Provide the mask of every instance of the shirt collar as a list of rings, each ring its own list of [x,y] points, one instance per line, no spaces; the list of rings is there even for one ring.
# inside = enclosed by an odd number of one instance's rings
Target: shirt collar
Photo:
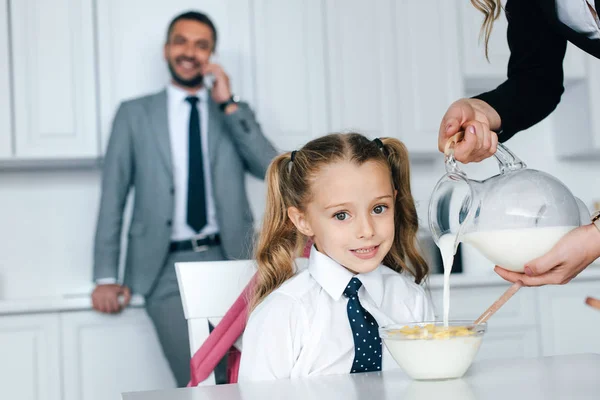
[[[167,87],[167,94],[169,101],[173,105],[179,105],[185,102],[185,99],[191,95],[191,94],[179,87],[171,83]],[[204,87],[200,88],[195,94],[199,99],[201,103],[205,102],[207,101],[208,93],[207,89]]]
[[[311,275],[324,290],[336,301],[340,299],[349,281],[354,277],[358,278],[367,293],[378,307],[380,307],[383,299],[383,280],[381,272],[381,265],[374,270],[364,274],[355,274],[348,270],[328,256],[320,252],[313,246],[310,253],[308,270]]]

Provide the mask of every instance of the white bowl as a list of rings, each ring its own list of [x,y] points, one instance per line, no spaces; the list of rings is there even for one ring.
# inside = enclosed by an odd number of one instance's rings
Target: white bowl
[[[449,321],[450,331],[443,331],[443,321],[430,322],[391,325],[380,327],[379,333],[389,351],[398,364],[410,378],[417,380],[452,379],[462,377],[468,369],[476,356],[483,339],[487,324],[475,324],[471,321]],[[408,333],[401,328],[418,328],[418,333]],[[458,333],[454,331],[459,327],[466,328]]]

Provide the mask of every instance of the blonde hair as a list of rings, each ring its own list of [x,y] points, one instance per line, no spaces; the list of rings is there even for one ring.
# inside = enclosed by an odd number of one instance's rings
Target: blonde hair
[[[479,11],[484,14],[484,20],[481,27],[480,34],[480,40],[483,35],[485,46],[485,55],[487,60],[489,61],[488,52],[488,46],[489,38],[491,34],[493,27],[494,21],[498,19],[500,15],[502,9],[502,5],[500,0],[471,0],[472,5]]]
[[[294,154],[294,160],[290,152],[279,155],[271,163],[268,169],[266,178],[267,190],[267,204],[262,227],[255,254],[258,267],[255,289],[250,301],[252,310],[269,294],[294,275],[294,259],[300,252],[305,243],[306,239],[296,228],[287,215],[288,207],[295,207],[302,211],[311,199],[311,184],[323,166],[340,161],[348,161],[361,165],[368,161],[374,161],[389,166],[394,187],[397,191],[394,207],[395,238],[392,247],[383,260],[384,264],[398,272],[407,271],[414,277],[416,283],[420,283],[428,273],[428,266],[416,248],[416,237],[418,226],[418,219],[410,185],[410,167],[407,149],[403,143],[393,138],[380,138],[380,145],[357,133],[332,134],[312,140]]]

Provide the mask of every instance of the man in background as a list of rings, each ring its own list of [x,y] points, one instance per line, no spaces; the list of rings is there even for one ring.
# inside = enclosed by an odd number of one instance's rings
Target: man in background
[[[188,333],[173,264],[184,261],[207,261],[250,258],[252,249],[253,221],[246,193],[245,176],[246,171],[262,179],[276,151],[263,134],[250,108],[232,95],[228,77],[222,67],[210,61],[217,44],[217,30],[207,15],[197,12],[186,12],[174,18],[169,26],[163,53],[171,74],[171,80],[166,89],[154,94],[123,102],[116,113],[104,162],[101,199],[95,241],[94,264],[94,279],[97,285],[92,295],[93,307],[100,312],[117,313],[128,304],[132,292],[145,296],[146,309],[153,322],[165,355],[180,388],[188,383],[190,358]],[[127,196],[132,187],[135,191],[131,224],[129,230],[124,279],[121,284],[117,280],[123,214]],[[207,74],[215,78],[211,89],[205,85]]]

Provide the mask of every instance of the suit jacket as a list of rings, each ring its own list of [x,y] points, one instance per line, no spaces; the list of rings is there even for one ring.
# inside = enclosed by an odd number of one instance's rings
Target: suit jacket
[[[556,8],[556,0],[508,0],[505,7],[505,12],[508,23],[507,39],[511,52],[508,68],[508,79],[494,90],[475,96],[491,105],[500,115],[502,123],[499,140],[504,142],[520,131],[528,128],[547,117],[557,106],[564,91],[563,82],[563,61],[568,41],[596,58],[600,58],[600,40],[590,38],[573,30],[558,19]],[[596,9],[600,12],[600,0],[595,0]]]
[[[168,126],[167,94],[165,89],[158,93],[124,102],[118,107],[103,165],[102,192],[95,239],[94,260],[94,279],[110,277],[117,277],[124,206],[130,189],[135,191],[132,219],[128,236],[124,284],[130,286],[135,293],[147,294],[155,281],[166,259],[171,238],[171,227],[174,210],[174,187]],[[246,193],[245,178],[246,171],[262,179],[271,160],[278,153],[265,137],[250,108],[244,103],[239,103],[239,110],[226,116],[210,98],[208,103],[209,123],[207,134],[211,176],[222,245],[226,257],[230,259],[249,258],[252,250],[253,220]]]

